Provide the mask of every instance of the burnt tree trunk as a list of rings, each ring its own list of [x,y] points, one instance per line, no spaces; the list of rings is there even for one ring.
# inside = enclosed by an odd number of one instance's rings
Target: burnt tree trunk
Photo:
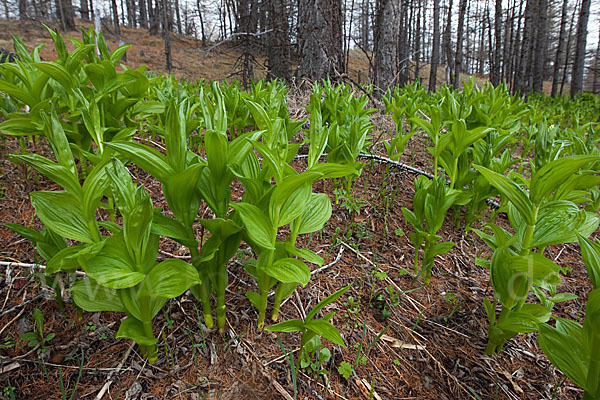
[[[591,0],[582,0],[577,27],[576,48],[574,62],[572,72],[572,78],[570,94],[572,98],[577,94],[582,92],[586,50],[587,36],[587,28],[589,17],[589,13]]]
[[[397,43],[399,32],[400,7],[396,0],[377,0],[376,7],[376,16],[374,44],[375,59],[374,64],[374,85],[383,91],[394,87],[398,75],[397,64],[398,66],[397,53]]]
[[[436,89],[437,72],[439,60],[440,40],[440,30],[439,21],[440,7],[439,0],[433,0],[434,4],[434,8],[433,21],[434,25],[433,30],[433,38],[430,75],[429,76],[429,91],[435,91]]]
[[[329,76],[334,78],[345,70],[342,48],[342,16],[340,0],[299,0],[298,7],[298,41],[299,63],[297,74],[299,78],[305,77],[315,80],[319,80]]]
[[[560,71],[560,66],[562,65],[562,61],[564,57],[565,48],[564,44],[565,40],[567,20],[568,4],[568,0],[563,0],[562,10],[560,24],[560,28],[559,37],[557,45],[556,55],[554,59],[552,84],[551,95],[554,98],[557,94],[559,81]]]

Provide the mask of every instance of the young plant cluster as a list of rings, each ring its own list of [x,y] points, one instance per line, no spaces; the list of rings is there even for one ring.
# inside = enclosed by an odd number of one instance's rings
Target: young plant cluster
[[[301,145],[296,139],[304,121],[290,120],[285,102],[286,89],[281,83],[255,84],[249,94],[240,91],[236,85],[191,85],[166,77],[148,77],[142,70],[114,72],[126,46],[109,53],[102,35],[83,31],[83,41],[71,39],[76,49],[69,54],[62,37],[49,29],[60,59],[52,62],[39,61],[39,47],[29,53],[18,37],[14,44],[22,61],[2,66],[0,88],[8,97],[0,130],[7,135],[44,137],[52,148],[55,161],[37,154],[12,154],[11,160],[29,166],[56,183],[63,190],[31,192],[31,201],[44,228],[40,231],[17,225],[9,226],[36,244],[37,251],[47,264],[46,275],[50,278],[81,269],[87,277],[75,281],[71,289],[75,304],[83,310],[121,312],[127,314],[115,337],[133,339],[150,362],[157,361],[157,348],[152,321],[168,300],[180,296],[189,289],[201,302],[206,326],[223,332],[226,326],[225,291],[229,281],[228,262],[239,250],[242,240],[250,246],[255,257],[243,262],[247,273],[256,280],[257,290],[245,293],[258,312],[258,328],[264,328],[270,291],[275,289],[270,320],[277,322],[280,305],[299,285],[306,286],[312,276],[308,264],[322,265],[323,259],[311,250],[298,246],[298,236],[319,231],[331,217],[331,201],[326,194],[313,192],[313,183],[319,179],[342,178],[357,174],[354,162],[319,162],[325,147],[310,145],[308,168],[300,173],[290,165]],[[169,212],[155,206],[146,188],[133,180],[132,171],[143,170],[160,182]],[[160,237],[170,238],[188,249],[192,263],[177,259],[157,260]],[[307,327],[314,333],[344,345],[328,314],[325,319],[314,319]],[[232,195],[234,179],[243,185],[243,197]],[[199,218],[200,206],[211,210]],[[27,106],[29,113],[17,112]]]

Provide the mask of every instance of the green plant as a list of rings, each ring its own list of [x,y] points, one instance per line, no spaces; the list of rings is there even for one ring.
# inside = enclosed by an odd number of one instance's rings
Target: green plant
[[[48,342],[54,338],[56,334],[50,333],[44,336],[44,316],[42,311],[36,308],[33,312],[33,315],[36,327],[35,331],[25,333],[21,336],[21,340],[27,342],[29,347],[34,347],[39,345],[39,349],[37,351],[38,354],[46,352],[48,349]]]
[[[77,389],[81,378],[83,373],[84,357],[83,348],[81,351],[81,356],[79,360],[78,367],[78,374],[76,382],[70,396],[68,398],[66,391],[63,380],[62,371],[59,367],[58,375],[59,381],[59,387],[61,394],[63,400],[72,400],[76,398],[77,394]]]
[[[585,317],[583,325],[565,318],[556,318],[556,327],[544,323],[539,325],[538,344],[551,362],[580,387],[585,390],[584,399],[589,400],[600,399],[600,244],[579,235],[579,240],[585,265],[588,271],[594,289],[588,295]]]
[[[321,301],[309,312],[304,320],[298,319],[293,319],[281,322],[270,326],[266,328],[267,331],[278,332],[302,332],[298,361],[297,370],[303,357],[309,358],[311,354],[304,354],[308,351],[307,343],[317,336],[319,336],[329,340],[333,343],[345,347],[346,346],[338,330],[330,322],[334,315],[333,312],[327,314],[322,318],[315,318],[319,311],[339,298],[348,290],[350,286],[346,286],[330,295]]]
[[[448,187],[443,176],[439,176],[432,180],[420,175],[415,181],[415,193],[413,199],[413,212],[403,206],[402,212],[407,223],[413,226],[415,231],[408,236],[415,247],[414,268],[415,274],[424,274],[425,285],[429,284],[435,256],[445,254],[454,246],[453,242],[437,242],[443,238],[436,233],[441,229],[447,210],[454,204],[461,204],[461,192]],[[424,243],[424,248],[421,271],[419,273],[419,249]]]
[[[304,350],[300,356],[300,368],[306,371],[313,376],[328,373],[323,367],[331,358],[331,351],[326,347],[322,347],[321,341],[319,336],[315,336],[305,344]]]
[[[594,156],[570,156],[556,159],[545,164],[531,163],[532,175],[530,181],[517,177],[519,183],[528,185],[529,193],[513,180],[481,166],[475,166],[481,173],[501,194],[508,211],[509,220],[516,233],[512,234],[490,223],[494,236],[478,233],[494,250],[491,262],[490,279],[495,292],[493,303],[485,299],[484,303],[490,323],[487,353],[499,352],[506,341],[520,333],[537,331],[537,324],[546,322],[550,317],[550,312],[546,306],[526,303],[527,296],[532,287],[553,288],[560,282],[558,265],[543,256],[545,246],[576,241],[578,233],[587,237],[598,227],[598,216],[582,210],[572,201],[579,192],[574,188],[595,184],[595,179],[590,179],[588,171],[578,172],[590,163],[599,160]],[[496,319],[496,300],[503,306],[502,310]],[[538,252],[533,254],[530,250],[538,248]],[[540,149],[540,158],[544,155]]]

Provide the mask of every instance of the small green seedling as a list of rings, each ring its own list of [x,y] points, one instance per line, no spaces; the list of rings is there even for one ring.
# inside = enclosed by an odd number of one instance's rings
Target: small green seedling
[[[55,337],[55,333],[51,333],[45,336],[43,332],[44,330],[44,316],[42,311],[36,308],[33,313],[33,315],[36,325],[37,330],[35,331],[25,333],[21,336],[21,340],[28,342],[28,347],[34,347],[39,345],[39,349],[37,351],[38,354],[46,352],[48,348],[47,343]]]

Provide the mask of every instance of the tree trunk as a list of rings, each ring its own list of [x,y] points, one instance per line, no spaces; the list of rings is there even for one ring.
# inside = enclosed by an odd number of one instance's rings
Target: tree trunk
[[[598,83],[600,80],[597,78],[600,74],[600,69],[599,71],[600,65],[599,66],[600,60],[600,30],[599,28],[598,43],[595,56],[593,74],[592,92],[595,94],[598,94]]]
[[[27,12],[27,1],[25,0],[18,0],[19,18],[22,20],[28,19]]]
[[[71,0],[55,0],[56,7],[58,16],[61,22],[62,27],[64,31],[71,31],[75,30],[74,14],[74,10],[72,5]]]
[[[494,27],[494,49],[492,61],[493,63],[491,69],[491,75],[490,75],[492,84],[496,86],[500,83],[501,75],[501,65],[503,61],[501,58],[502,52],[502,0],[495,0]]]
[[[146,29],[148,28],[148,19],[146,7],[146,1],[144,0],[140,0],[139,3],[139,23],[141,28]]]
[[[268,73],[267,78],[271,79],[275,78],[282,79],[288,83],[291,79],[292,74],[291,61],[291,45],[289,37],[288,11],[284,0],[269,0],[269,29],[273,30],[267,35],[268,41],[267,51],[268,61]]]
[[[554,61],[553,76],[552,83],[551,96],[555,97],[557,93],[559,80],[560,68],[562,61],[564,57],[564,51],[565,47],[564,44],[565,40],[567,19],[568,5],[568,0],[563,0],[562,10],[560,24],[560,30],[556,54]]]
[[[180,5],[179,0],[175,0],[175,9],[177,21],[177,31],[179,35],[182,35],[182,25],[180,11]]]
[[[206,48],[206,38],[204,25],[202,9],[201,5],[200,0],[197,0],[197,8],[199,19],[201,32],[202,46]]]
[[[570,94],[572,98],[577,94],[582,92],[586,50],[587,36],[587,27],[589,18],[590,0],[582,0],[578,23],[577,30],[576,48],[574,62],[572,72],[572,78]]]
[[[398,72],[397,85],[401,87],[405,86],[408,81],[408,71],[410,54],[409,53],[409,42],[408,35],[409,37],[408,22],[408,1],[402,1],[399,8],[400,12],[399,19],[400,33],[399,31],[397,42],[398,48],[397,52],[398,64]]]
[[[327,76],[335,77],[339,73],[344,72],[342,45],[341,0],[299,0],[298,44],[299,54],[299,64],[297,74],[298,78],[307,77],[314,80],[320,80]]]
[[[572,56],[571,48],[571,44],[573,36],[573,32],[575,21],[576,12],[580,5],[578,0],[572,13],[569,30],[566,47],[566,51],[565,62],[563,70],[563,75],[561,80],[560,95],[562,95],[567,78],[567,73],[569,64],[569,60]]]
[[[416,32],[414,36],[414,45],[415,67],[415,80],[419,80],[419,72],[420,50],[421,52],[420,46],[421,36],[422,38],[421,31],[421,11],[423,7],[421,5],[421,0],[419,0],[417,10]]]
[[[168,6],[168,0],[161,0],[160,11],[162,22],[163,34],[165,53],[165,64],[167,71],[171,72],[172,68],[171,48],[170,43],[170,28]]]
[[[119,37],[120,35],[120,31],[119,18],[117,5],[116,0],[111,0],[112,9],[113,15],[113,21],[115,28],[116,33]]]
[[[459,88],[460,74],[462,70],[463,56],[462,52],[463,44],[463,37],[465,20],[465,16],[467,5],[467,0],[461,0],[459,7],[459,14],[457,30],[457,47],[455,59],[454,75],[453,80],[453,86],[457,89]]]
[[[80,6],[79,10],[80,14],[82,20],[88,21],[90,20],[90,16],[89,11],[90,7],[88,5],[88,1],[86,0],[80,0]]]
[[[440,7],[439,0],[433,0],[434,4],[434,11],[433,20],[434,24],[433,33],[433,42],[432,49],[431,66],[429,78],[429,91],[436,91],[436,83],[437,73],[439,58],[439,46],[440,37],[439,30],[440,32],[439,19]]]
[[[399,22],[400,15],[399,4],[394,0],[377,0],[375,11],[376,15],[374,46],[375,59],[374,66],[374,85],[384,92],[389,88],[393,88],[396,83],[397,73],[397,46]]]
[[[543,91],[543,83],[545,75],[544,73],[545,67],[545,59],[547,47],[546,27],[547,23],[547,11],[548,5],[547,0],[539,0],[537,5],[536,12],[537,16],[536,21],[537,40],[536,41],[535,55],[533,67],[533,83],[532,87],[535,92],[542,93]]]
[[[443,46],[445,55],[446,69],[447,73],[446,79],[446,83],[449,84],[451,83],[452,72],[451,72],[454,65],[454,61],[451,42],[452,20],[452,16],[453,0],[449,0],[448,10],[446,20],[446,25],[445,30],[443,36]]]

